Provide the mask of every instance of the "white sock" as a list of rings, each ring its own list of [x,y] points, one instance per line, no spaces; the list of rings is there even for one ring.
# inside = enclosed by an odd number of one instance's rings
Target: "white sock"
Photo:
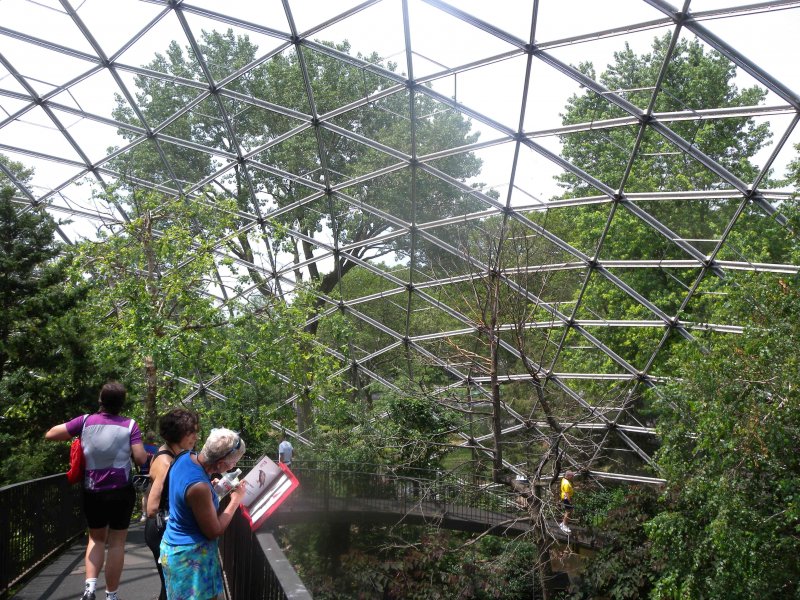
[[[96,591],[96,586],[97,578],[90,578],[85,580],[85,591],[92,592],[92,593]]]

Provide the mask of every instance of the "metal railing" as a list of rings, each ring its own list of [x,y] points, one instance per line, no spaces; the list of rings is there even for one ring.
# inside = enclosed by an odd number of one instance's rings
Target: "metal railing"
[[[267,531],[252,532],[248,522],[238,510],[219,544],[227,586],[232,600],[308,600],[312,598],[277,543],[273,535]]]
[[[19,582],[52,554],[60,550],[85,531],[85,524],[81,509],[81,487],[68,484],[64,473],[1,487],[0,488],[0,598],[6,598],[11,588]]]
[[[360,509],[406,513],[422,507],[426,510],[441,508],[449,517],[476,523],[491,524],[499,514],[510,518],[524,517],[526,510],[517,493],[484,477],[427,470],[324,461],[294,461],[293,470],[300,480],[300,487],[285,503],[310,500],[322,510],[327,510],[337,500],[358,498]],[[82,515],[80,486],[69,485],[64,473],[0,488],[0,599],[7,597],[9,590],[45,560],[86,531]],[[252,598],[256,600],[310,600],[311,597],[269,531],[252,532],[246,520],[238,510],[220,545],[224,571],[233,600]],[[253,466],[252,461],[241,461],[240,466],[245,469]]]
[[[328,510],[333,501],[350,498],[359,498],[360,506],[380,511],[410,511],[422,504],[447,507],[449,515],[485,524],[498,514],[524,514],[517,494],[484,478],[475,477],[465,478],[430,470],[412,469],[393,470],[385,466],[319,461],[294,461],[292,470],[300,480],[300,486],[286,502],[288,506],[297,501],[311,501],[322,510]],[[219,544],[227,586],[232,600],[250,599],[257,600],[310,600],[311,596],[269,531],[252,532],[246,520],[238,510]],[[238,466],[246,471],[255,465],[255,461],[241,460]]]
[[[304,503],[306,508],[322,511],[336,510],[342,499],[357,500],[358,511],[410,513],[423,507],[433,519],[437,518],[435,511],[440,508],[449,517],[485,526],[497,523],[497,519],[527,521],[527,501],[516,492],[485,477],[417,469],[394,469],[386,466],[306,460],[293,462],[293,471],[301,484],[282,506],[292,510],[292,504]],[[267,531],[252,532],[246,520],[238,510],[220,545],[224,570],[232,600],[252,599],[257,600],[310,600],[311,596],[281,550],[272,534]],[[255,461],[242,460],[239,465],[244,471],[254,466]]]
[[[308,506],[309,502],[323,511],[333,510],[336,499],[358,499],[358,509],[365,511],[405,513],[415,511],[429,511],[433,519],[438,511],[446,511],[448,518],[474,523],[491,524],[503,515],[509,519],[524,518],[527,513],[526,508],[519,495],[509,488],[482,477],[429,470],[404,468],[395,470],[386,466],[320,461],[294,461],[292,471],[300,481],[300,486],[284,505],[291,509],[292,504],[303,502]]]

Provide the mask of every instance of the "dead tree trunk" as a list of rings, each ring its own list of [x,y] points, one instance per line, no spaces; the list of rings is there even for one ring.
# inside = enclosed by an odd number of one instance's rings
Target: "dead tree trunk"
[[[493,469],[493,478],[496,482],[501,480],[503,468],[502,439],[502,409],[498,369],[499,365],[499,334],[498,327],[499,299],[499,289],[500,281],[497,271],[492,271],[490,275],[490,296],[489,333],[490,371],[492,402],[492,424],[494,448]]]
[[[549,600],[553,597],[548,586],[553,577],[550,549],[554,542],[554,538],[548,533],[548,528],[545,496],[549,493],[549,486],[542,482],[542,472],[550,460],[554,458],[554,469],[559,468],[560,460],[559,444],[561,436],[557,435],[550,442],[548,451],[542,456],[531,478],[527,484],[514,480],[509,477],[507,481],[511,488],[518,492],[526,498],[533,539],[536,546],[537,552],[534,568],[541,594],[542,600]]]
[[[552,579],[553,573],[550,555],[550,547],[554,540],[546,534],[547,529],[543,507],[542,495],[544,491],[543,486],[531,483],[532,498],[529,507],[529,512],[534,534],[534,541],[537,551],[535,566],[542,599],[550,600],[551,596],[548,584]]]
[[[145,366],[145,376],[146,388],[144,401],[145,405],[145,431],[156,430],[157,412],[157,407],[156,403],[157,395],[157,371],[153,356],[146,356],[144,360]]]

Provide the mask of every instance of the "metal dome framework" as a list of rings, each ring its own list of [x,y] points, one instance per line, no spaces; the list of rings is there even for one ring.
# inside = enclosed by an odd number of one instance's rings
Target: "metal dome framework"
[[[471,397],[470,411],[492,398],[484,342],[487,327],[453,301],[447,290],[496,276],[505,293],[537,308],[523,323],[500,322],[494,328],[504,360],[499,378],[508,387],[540,382],[570,405],[557,426],[592,438],[589,461],[567,444],[566,461],[627,481],[650,481],[652,424],[642,422],[631,399],[644,387],[656,388],[669,374],[654,368],[669,342],[694,340],[697,332],[741,333],[744,324],[692,322],[685,311],[710,279],[741,271],[796,275],[799,265],[757,262],[744,255],[730,240],[737,228],[785,224],[780,205],[793,194],[768,177],[794,157],[800,106],[800,79],[785,84],[769,73],[782,62],[759,64],[755,44],[771,38],[777,56],[788,55],[789,42],[773,35],[786,22],[800,23],[800,2],[786,0],[753,4],[692,0],[677,8],[661,0],[630,0],[613,13],[593,2],[519,2],[502,10],[474,1],[408,0],[242,3],[159,1],[104,2],[0,0],[0,153],[37,169],[31,183],[16,180],[12,171],[0,162],[3,174],[14,182],[21,207],[45,206],[53,215],[73,219],[58,231],[67,243],[91,234],[91,227],[126,222],[125,207],[86,196],[83,180],[105,189],[126,177],[114,167],[143,144],[157,156],[163,170],[150,181],[139,177],[135,185],[199,203],[204,188],[229,189],[234,172],[246,178],[252,211],[239,211],[237,235],[248,236],[256,253],[247,261],[219,240],[217,284],[208,288],[222,306],[258,292],[256,283],[238,287],[223,265],[227,259],[266,280],[275,294],[290,297],[301,273],[356,266],[383,281],[381,292],[364,295],[341,279],[330,293],[318,292],[326,305],[316,320],[341,312],[359,331],[374,332],[376,347],[363,348],[351,343],[347,354],[329,347],[346,372],[391,389],[395,384],[374,363],[406,352],[446,373],[451,384],[434,392],[446,402],[452,392]],[[741,86],[756,84],[767,90],[766,103],[756,106],[689,106],[667,114],[653,111],[659,94],[679,94],[662,87],[678,39],[696,40],[734,64]],[[769,124],[773,140],[753,181],[744,181],[673,128],[674,122],[747,119]],[[600,62],[625,39],[645,41],[669,32],[673,41],[645,107],[630,101],[629,90],[611,90],[572,65],[577,56]],[[628,191],[625,185],[646,135],[663,138],[675,154],[706,169],[718,182],[710,189]],[[617,186],[560,156],[560,140],[584,132],[622,131],[631,130],[625,177]],[[298,62],[306,110],[238,91],[236,85],[271,61],[289,57]],[[651,205],[716,201],[729,205],[715,240],[692,240],[656,216]],[[492,235],[485,223],[494,222],[547,248],[502,265],[457,243],[469,231]],[[670,257],[603,255],[616,210],[624,211],[670,247]],[[535,216],[551,211],[575,211],[604,206],[609,220],[593,248],[580,248]],[[309,59],[314,55],[381,82],[360,96],[334,105],[322,95]],[[417,114],[421,96],[439,111],[456,113],[481,134],[479,141],[429,149],[423,124],[432,114]],[[259,48],[256,58],[241,69],[214,63],[204,48],[203,30],[248,35]],[[625,272],[642,269],[662,272],[693,271],[693,280],[672,276],[683,295],[676,307],[663,308],[626,281]],[[553,420],[521,412],[503,400],[502,438],[548,441],[553,433]],[[181,90],[194,98],[154,123],[137,94],[136,78]],[[325,224],[312,234],[290,226],[280,233],[309,249],[303,258],[277,254],[271,241],[281,217],[296,211],[317,211]],[[618,118],[564,125],[558,113],[572,94],[597,94],[620,114]],[[172,40],[195,56],[201,76],[183,77],[142,66]],[[334,139],[370,151],[383,158],[375,167],[354,177],[336,170]],[[615,328],[636,328],[649,332],[649,359],[636,365],[602,333]],[[620,291],[641,316],[599,313],[589,300],[596,277]],[[227,148],[177,134],[182,119],[197,118],[210,105],[217,111],[207,117],[225,132]],[[401,144],[347,125],[346,115],[379,111],[407,136]],[[355,190],[379,189],[399,173],[409,185],[404,208],[369,205]],[[298,171],[279,161],[265,162],[270,150],[306,135],[310,141],[309,168]],[[283,130],[254,138],[237,132],[241,112],[262,111],[286,124]],[[346,240],[336,227],[339,207],[382,223],[371,235]],[[613,365],[601,373],[560,370],[564,350],[579,347]],[[430,182],[451,188],[464,204],[432,216],[425,210]],[[548,332],[540,362],[522,354],[510,335],[517,330]],[[303,190],[296,201],[279,205],[256,181],[271,176]],[[592,195],[572,198],[551,190],[553,176],[566,174],[593,188]],[[449,174],[446,160],[469,155],[483,160],[481,175],[470,179]],[[483,425],[461,433],[464,445],[491,451],[492,427],[487,416]],[[195,178],[171,162],[177,150],[202,158],[212,169]],[[643,467],[616,473],[599,457],[621,451],[637,456]],[[449,272],[428,268],[419,257],[423,244],[448,257]],[[175,373],[178,382],[224,399],[213,383]],[[522,282],[524,274],[552,274],[551,286],[533,290]],[[124,122],[111,113],[115,93],[134,119]],[[379,318],[387,306],[398,312],[403,328],[392,327]],[[607,388],[601,402],[586,398],[584,383]],[[356,55],[317,40],[351,40]],[[559,298],[558,276],[571,278],[571,296]],[[394,98],[407,105],[404,114],[393,113],[385,100]],[[442,316],[438,324],[422,317],[430,310]]]

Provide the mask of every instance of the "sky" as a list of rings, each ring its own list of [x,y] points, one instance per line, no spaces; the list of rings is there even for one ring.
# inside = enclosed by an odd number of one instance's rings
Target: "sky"
[[[536,134],[560,127],[562,110],[571,95],[583,93],[576,83],[538,61],[534,62],[529,98],[522,99],[525,56],[517,56],[443,77],[432,77],[438,72],[509,52],[513,47],[501,39],[476,29],[421,0],[408,1],[414,77],[429,77],[434,89],[512,129],[517,129],[522,102],[528,102],[523,128],[541,145],[558,154],[560,144],[557,136]],[[36,109],[11,119],[27,103],[13,95],[25,92],[8,72],[9,64],[26,78],[39,95],[45,95],[91,68],[92,63],[20,41],[7,32],[18,31],[82,53],[93,54],[92,47],[57,0],[0,0],[0,54],[6,60],[0,64],[0,151],[35,167],[34,194],[45,195],[68,179],[77,167],[9,152],[8,148],[19,147],[81,161],[42,109]],[[613,53],[627,43],[637,52],[647,52],[654,37],[672,31],[672,25],[624,30],[610,37],[590,34],[663,19],[663,14],[641,0],[540,0],[535,40],[560,61],[574,65],[590,59],[599,72],[613,60]],[[756,5],[739,1],[693,0],[691,11],[704,17],[702,24],[787,86],[800,94],[800,69],[794,67],[792,42],[800,22],[800,2],[781,1]],[[398,72],[407,73],[401,0],[385,0],[367,6],[344,21],[326,25],[336,15],[361,4],[351,0],[289,0],[297,29],[321,40],[350,40],[353,54],[373,52],[399,63]],[[147,63],[173,39],[186,40],[177,18],[169,14],[128,47],[124,44],[164,9],[163,3],[134,0],[70,0],[70,4],[107,56],[117,62],[139,66]],[[533,2],[520,0],[457,0],[451,5],[526,42],[530,35]],[[109,118],[117,88],[107,70],[102,70],[52,97],[53,101]],[[512,203],[519,206],[559,194],[554,178],[560,169],[531,151],[521,158]],[[223,4],[215,0],[198,0],[190,5],[265,24],[279,31],[289,30],[281,1],[239,0]],[[74,115],[59,115],[91,161],[101,160],[109,147],[123,144],[113,127]],[[476,151],[485,164],[479,179],[506,197],[514,144],[507,143]],[[63,201],[92,210],[89,186],[69,185],[59,192]],[[280,39],[230,24],[236,33],[246,33],[265,52],[283,43]],[[793,116],[787,113],[757,119],[768,120],[776,138],[781,136]],[[193,32],[220,26],[191,13],[186,17]],[[755,6],[746,14],[724,17],[708,13],[732,6]],[[503,135],[476,120],[472,123],[484,142]],[[774,165],[779,175],[796,152],[789,145]],[[755,81],[740,69],[737,82],[740,87],[753,85]],[[770,106],[786,105],[771,92],[765,102]],[[133,90],[133,74],[121,71],[122,80]],[[791,145],[800,142],[797,130],[790,137]],[[767,160],[769,147],[755,159]]]

